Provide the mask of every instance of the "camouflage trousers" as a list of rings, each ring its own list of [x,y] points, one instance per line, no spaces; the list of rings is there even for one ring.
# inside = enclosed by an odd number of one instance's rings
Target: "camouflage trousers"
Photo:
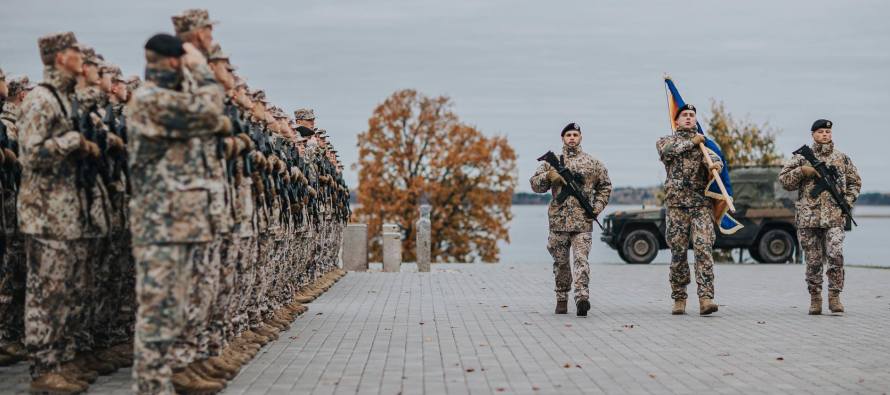
[[[798,237],[805,255],[806,267],[806,280],[808,291],[812,294],[821,294],[823,281],[823,267],[827,265],[825,273],[828,279],[828,285],[829,291],[835,291],[839,292],[843,290],[845,273],[844,267],[843,246],[845,235],[843,227],[834,227],[830,228],[798,228]]]
[[[672,290],[671,297],[675,300],[687,299],[686,286],[691,282],[689,266],[687,259],[687,252],[691,242],[694,253],[696,281],[700,298],[714,298],[714,278],[712,249],[716,236],[714,230],[711,207],[704,206],[699,207],[668,207],[667,211],[666,232],[666,241],[672,253],[669,278]]]
[[[25,255],[24,237],[20,234],[6,235],[5,246],[5,252],[0,263],[0,348],[16,342],[24,341],[24,329],[25,301],[27,270]]]
[[[176,359],[175,368],[183,367],[196,360],[206,359],[209,346],[208,320],[211,306],[217,292],[219,283],[219,270],[222,245],[222,238],[216,238],[206,246],[201,262],[190,266],[191,272],[185,274],[189,281],[186,311],[186,326],[173,348],[173,353]]]
[[[232,318],[229,329],[229,338],[237,336],[248,329],[250,303],[253,298],[256,291],[254,285],[256,281],[258,263],[258,243],[255,237],[241,238],[239,244],[239,254],[236,265],[235,288],[236,292],[233,295],[230,314]]]
[[[93,344],[91,348],[96,349],[104,349],[128,341],[128,334],[119,317],[124,300],[123,296],[126,292],[124,288],[125,283],[123,279],[126,262],[130,260],[131,252],[127,232],[121,230],[112,234],[111,240],[102,238],[101,246],[92,253],[100,257],[93,271],[93,283],[90,307],[91,331]]]
[[[26,258],[28,270],[26,290],[25,335],[25,343],[31,362],[31,375],[35,378],[43,374],[59,370],[59,365],[74,358],[78,343],[75,337],[87,330],[87,322],[83,301],[88,300],[88,270],[91,248],[96,245],[93,239],[55,240],[26,236],[25,242]]]
[[[272,282],[270,266],[272,259],[272,246],[274,243],[272,232],[266,231],[259,236],[257,257],[256,264],[255,277],[248,316],[249,327],[253,329],[257,328],[262,325],[265,316],[270,309],[268,297],[269,286]]]
[[[230,304],[234,298],[237,264],[241,238],[230,235],[226,235],[222,244],[218,277],[219,278],[217,292],[215,298],[210,306],[207,351],[210,356],[218,356],[227,343],[226,332],[231,319],[230,313]]]
[[[204,266],[207,249],[207,243],[196,243],[192,244],[172,244],[137,246],[133,248],[137,271],[136,288],[138,307],[135,327],[133,376],[136,381],[134,389],[137,394],[173,394],[174,390],[171,381],[174,367],[180,368],[184,365],[174,354],[174,346],[182,337],[187,325],[187,310],[191,305],[188,298],[192,275],[196,266]]]
[[[589,270],[588,257],[592,242],[592,236],[590,232],[569,232],[551,231],[548,240],[547,248],[554,260],[553,271],[555,278],[555,289],[557,301],[566,301],[574,276],[574,296],[576,301],[589,300]],[[570,264],[570,250],[574,252],[574,273]]]

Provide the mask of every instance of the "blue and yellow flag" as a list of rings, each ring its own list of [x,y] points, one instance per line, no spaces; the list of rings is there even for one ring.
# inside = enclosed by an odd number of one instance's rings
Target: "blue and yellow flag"
[[[714,199],[714,219],[721,233],[728,235],[733,234],[744,226],[740,223],[729,214],[729,205],[727,199],[722,193],[714,177],[712,177],[704,191],[705,196]],[[723,163],[723,168],[719,175],[729,198],[732,199],[733,191],[729,174],[729,166],[719,146],[712,140],[705,135],[700,123],[696,123],[698,133],[705,136],[705,147],[719,157]],[[671,121],[672,130],[676,131],[677,127],[676,121],[674,116],[677,110],[686,104],[679,93],[674,83],[669,77],[665,77],[669,117]]]

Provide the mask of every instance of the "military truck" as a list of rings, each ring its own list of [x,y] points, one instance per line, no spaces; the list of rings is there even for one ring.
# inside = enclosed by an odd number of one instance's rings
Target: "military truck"
[[[794,221],[794,194],[784,190],[778,182],[778,175],[781,168],[776,166],[760,167],[743,167],[732,169],[730,173],[733,188],[736,211],[733,215],[745,227],[731,235],[723,235],[718,230],[714,248],[722,249],[747,249],[751,257],[761,263],[781,263],[793,261],[799,248]],[[652,262],[659,250],[669,248],[665,239],[665,208],[647,210],[621,211],[610,214],[604,218],[601,240],[617,251],[622,260],[628,263],[646,264]]]

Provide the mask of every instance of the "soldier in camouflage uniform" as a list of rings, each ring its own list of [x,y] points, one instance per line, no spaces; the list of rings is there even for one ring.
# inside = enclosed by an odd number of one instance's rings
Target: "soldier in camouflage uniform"
[[[189,290],[194,267],[202,265],[213,237],[211,183],[207,177],[209,170],[205,159],[204,140],[228,132],[232,124],[222,114],[222,88],[216,81],[199,51],[170,35],[158,34],[146,43],[146,83],[136,91],[125,110],[132,145],[130,149],[129,162],[132,190],[130,202],[130,223],[137,269],[137,297],[139,304],[136,323],[134,376],[136,380],[135,389],[139,394],[172,394],[174,390],[186,392],[217,391],[223,388],[221,384],[204,380],[186,367],[188,362],[174,355],[174,346],[188,327]],[[184,70],[188,70],[192,77],[190,91],[184,91]]]
[[[113,271],[106,294],[113,296],[106,301],[108,306],[107,343],[109,348],[105,359],[117,359],[125,362],[122,366],[132,365],[132,338],[136,307],[135,292],[135,263],[132,255],[131,238],[128,219],[129,183],[127,176],[127,152],[123,149],[108,156],[108,163],[110,179],[107,187],[111,204],[111,240],[107,260]],[[109,100],[105,108],[101,110],[105,131],[111,138],[126,145],[127,131],[127,120],[123,113],[124,106],[129,101],[131,91],[119,68],[113,65],[106,64],[99,69],[102,80],[101,86],[108,96]]]
[[[696,123],[696,109],[691,105],[685,105],[678,110],[674,117],[678,127],[674,134],[660,138],[655,144],[661,160],[665,166],[667,176],[664,186],[667,210],[666,237],[672,256],[669,277],[672,291],[671,296],[674,301],[672,314],[685,314],[687,296],[686,287],[691,282],[687,254],[688,246],[692,245],[695,257],[695,269],[701,315],[707,315],[717,311],[718,307],[714,300],[714,279],[712,249],[715,237],[712,213],[712,200],[703,194],[713,169],[719,172],[722,168],[722,162],[716,154],[708,153],[713,165],[709,168],[700,146],[704,141],[704,136],[697,132]]]
[[[90,251],[89,262],[84,273],[72,286],[80,292],[79,300],[91,300],[91,304],[83,303],[76,309],[82,314],[71,321],[77,325],[69,332],[74,338],[81,365],[104,375],[111,374],[119,368],[128,365],[127,361],[109,350],[112,345],[111,332],[117,305],[119,278],[118,262],[112,262],[108,241],[115,226],[120,227],[119,220],[112,209],[109,191],[111,182],[107,177],[109,167],[107,161],[110,153],[119,154],[123,152],[123,141],[115,135],[108,135],[104,143],[99,146],[106,149],[98,160],[91,163],[97,173],[94,181],[99,188],[100,194],[89,198],[102,209],[105,222],[94,225],[101,230],[100,237]],[[75,89],[76,110],[73,115],[77,117],[81,134],[99,144],[101,140],[99,134],[106,130],[102,122],[104,108],[108,101],[108,96],[101,88],[100,70],[105,64],[104,59],[91,47],[81,46],[83,57],[83,71],[77,78]]]
[[[555,314],[566,314],[568,294],[574,280],[576,310],[577,316],[585,316],[590,308],[588,284],[589,280],[588,256],[592,241],[592,219],[586,217],[584,210],[576,198],[570,197],[559,204],[555,198],[562,190],[566,182],[553,167],[546,163],[541,163],[530,180],[532,190],[537,193],[552,192],[554,198],[548,207],[549,227],[550,231],[547,248],[554,260],[553,267],[557,303]],[[612,188],[606,167],[598,160],[591,155],[581,150],[581,127],[575,123],[570,123],[562,129],[561,136],[564,144],[560,161],[579,178],[583,194],[589,198],[595,215],[599,215],[608,203]],[[570,262],[570,250],[574,250],[574,274]]]
[[[190,288],[189,324],[175,350],[179,358],[190,364],[190,369],[203,378],[222,383],[217,377],[222,375],[219,371],[222,367],[228,376],[235,373],[231,366],[223,366],[218,359],[209,360],[211,356],[211,344],[220,344],[221,324],[211,318],[220,287],[220,275],[223,264],[231,251],[233,222],[229,195],[226,182],[226,162],[224,157],[223,136],[210,136],[203,139],[204,153],[208,168],[208,176],[207,183],[211,198],[209,210],[212,221],[213,239],[209,245],[205,265],[196,265],[191,276],[193,284]],[[207,10],[199,9],[189,9],[171,18],[178,38],[200,50],[205,57],[209,55],[214,46],[213,29],[214,22],[210,20]],[[183,81],[187,91],[194,85],[190,73],[186,73]],[[220,85],[218,90],[220,94],[216,99],[220,104],[221,111],[224,98],[224,87]]]
[[[96,237],[102,234],[101,226],[105,221],[100,199],[89,200],[86,196],[101,196],[101,184],[83,185],[75,172],[82,160],[97,160],[101,154],[98,146],[82,137],[72,119],[72,103],[76,78],[83,70],[83,59],[73,33],[68,32],[40,37],[38,44],[44,68],[44,82],[27,95],[23,103],[19,123],[21,149],[22,177],[18,205],[19,228],[24,235],[28,269],[26,297],[26,344],[31,362],[32,391],[82,392],[87,386],[79,369],[69,363],[73,359],[76,345],[71,337],[73,328],[79,327],[70,321],[81,316],[84,299],[76,299],[83,290],[73,286],[85,278],[91,249],[96,246]]]
[[[798,236],[806,257],[806,285],[811,296],[810,315],[819,315],[822,311],[822,299],[823,267],[827,266],[825,273],[828,279],[829,309],[834,313],[839,313],[845,310],[839,298],[844,286],[844,259],[843,254],[844,226],[847,219],[829,193],[825,190],[815,198],[811,194],[819,180],[818,173],[802,155],[796,155],[786,161],[778,179],[785,189],[791,191],[798,190],[798,200],[796,204],[796,221]],[[811,128],[813,142],[812,149],[818,159],[837,171],[839,185],[836,185],[851,208],[860,195],[861,181],[858,171],[849,156],[836,149],[832,140],[832,121],[821,119],[814,122]]]
[[[0,150],[0,193],[3,231],[2,258],[0,262],[0,366],[8,366],[26,358],[27,354],[23,345],[26,273],[24,242],[17,223],[16,203],[21,171],[18,159],[18,132],[16,124],[20,116],[21,104],[25,96],[31,88],[28,77],[20,77],[7,82],[2,70],[0,70],[0,106],[3,110],[0,114],[0,134],[4,143]]]

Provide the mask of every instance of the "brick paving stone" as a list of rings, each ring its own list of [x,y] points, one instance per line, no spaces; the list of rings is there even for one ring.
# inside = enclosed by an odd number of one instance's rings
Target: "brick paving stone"
[[[710,318],[697,316],[697,299],[689,300],[687,316],[671,316],[666,265],[592,265],[591,270],[591,310],[587,318],[575,317],[571,303],[569,316],[554,316],[553,280],[550,265],[446,265],[434,265],[432,273],[351,273],[311,304],[309,312],[295,321],[292,328],[262,350],[229,385],[223,394],[426,394],[715,393],[887,393],[890,389],[890,330],[890,269],[847,268],[846,315],[807,316],[808,300],[801,265],[717,265],[716,290],[720,311]],[[0,368],[0,394],[27,393],[27,365]],[[130,393],[130,370],[124,370],[98,380],[89,393],[121,394]]]

